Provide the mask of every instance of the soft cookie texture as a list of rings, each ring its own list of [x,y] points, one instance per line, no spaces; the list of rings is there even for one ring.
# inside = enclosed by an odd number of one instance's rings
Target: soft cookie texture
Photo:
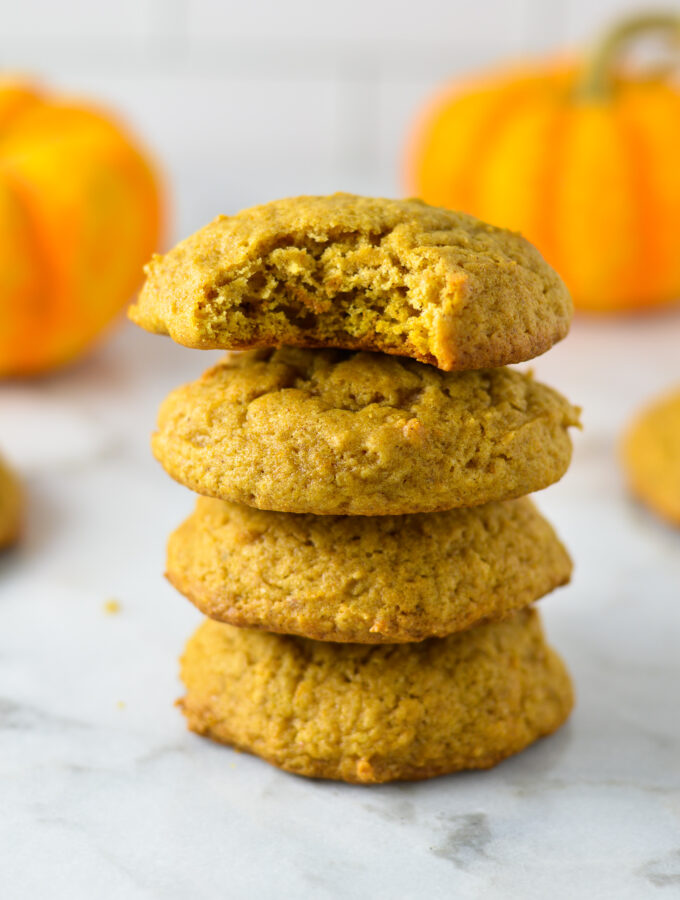
[[[568,581],[572,570],[569,556],[552,529],[527,498],[473,508],[423,515],[368,517],[323,517],[263,511],[214,499],[199,498],[194,514],[170,537],[166,572],[173,585],[209,616],[228,623],[330,641],[369,643],[417,641],[434,636],[442,637],[480,623],[511,614]]]
[[[635,495],[657,513],[671,522],[680,526],[680,387],[659,399],[639,415],[624,438],[623,453],[624,464],[631,489]]]
[[[163,256],[155,256],[147,267],[147,282],[129,316],[139,325],[190,347],[236,349],[279,346],[330,347],[367,350],[409,356],[446,370],[477,369],[521,362],[543,353],[567,334],[573,308],[565,285],[532,245],[518,234],[491,226],[463,213],[432,207],[418,200],[388,200],[337,194],[330,196],[289,198],[218,218]]]
[[[7,546],[15,542],[19,535],[21,514],[21,491],[17,477],[0,457],[0,548]]]
[[[172,477],[198,493],[274,511],[322,514],[380,515],[438,511],[516,497],[547,487],[565,473],[572,453],[567,427],[578,424],[578,411],[556,392],[519,372],[505,368],[449,374],[415,361],[377,354],[285,348],[234,355],[207,372],[202,378],[171,393],[160,408],[158,430],[152,440],[153,452]]]
[[[419,779],[465,769],[490,767],[561,725],[571,710],[573,699],[569,677],[559,657],[545,645],[537,612],[525,609],[506,621],[485,625],[446,638],[396,645],[333,644],[245,629],[207,620],[189,641],[182,662],[181,676],[187,690],[181,704],[191,730],[252,753],[295,774],[363,783]]]

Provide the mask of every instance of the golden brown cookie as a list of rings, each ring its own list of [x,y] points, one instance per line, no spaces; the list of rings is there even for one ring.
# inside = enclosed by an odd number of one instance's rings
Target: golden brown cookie
[[[196,492],[264,509],[317,514],[379,515],[437,511],[522,496],[547,486],[564,475],[572,453],[567,428],[578,423],[578,412],[555,391],[514,370],[504,368],[450,374],[408,359],[375,354],[285,348],[233,355],[206,373],[202,378],[171,393],[160,408],[158,431],[152,441],[154,453],[172,477]]]
[[[543,353],[567,334],[573,308],[565,285],[532,245],[518,234],[496,228],[463,213],[432,207],[418,200],[388,200],[337,194],[331,196],[287,198],[217,219],[161,257],[156,255],[146,269],[147,281],[129,316],[139,325],[190,347],[236,349],[279,346],[328,347],[369,350],[412,357],[446,370],[476,369],[520,362]]]
[[[562,725],[573,704],[571,683],[561,660],[545,644],[537,612],[529,608],[502,622],[487,624],[449,637],[412,644],[385,645],[335,644],[250,630],[206,620],[190,640],[183,657],[181,676],[187,691],[181,704],[191,730],[257,755],[286,770],[301,775],[365,783],[420,779],[464,769],[490,767]]]
[[[507,616],[570,580],[571,559],[548,523],[527,498],[478,507],[424,515],[369,517],[323,517],[263,511],[214,499],[199,498],[194,514],[169,538],[166,574],[174,586],[209,616],[231,624],[338,642],[380,643],[414,641],[451,634],[481,622]]]
[[[680,526],[680,388],[659,399],[641,413],[629,429],[623,441],[623,459],[630,486],[634,494],[658,514],[675,524]]]
[[[17,478],[4,461],[0,457],[0,548],[12,544],[19,536],[21,513],[21,490]]]

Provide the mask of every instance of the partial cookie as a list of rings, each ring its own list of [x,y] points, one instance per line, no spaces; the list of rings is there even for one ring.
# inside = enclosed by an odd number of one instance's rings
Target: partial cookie
[[[375,643],[417,641],[434,636],[442,637],[484,621],[505,617],[570,580],[571,559],[548,523],[527,498],[429,515],[366,517],[323,517],[263,511],[218,500],[200,498],[192,516],[170,537],[166,572],[171,583],[208,616],[231,624],[338,642]]]
[[[158,431],[152,440],[153,452],[172,477],[196,492],[264,509],[317,514],[379,515],[437,511],[522,496],[550,485],[565,473],[571,457],[571,442],[566,429],[578,423],[578,411],[555,391],[514,370],[504,368],[452,374],[406,359],[375,354],[285,348],[234,355],[207,372],[202,378],[171,393],[161,406]]]
[[[13,543],[19,536],[21,513],[21,490],[17,478],[0,457],[0,547],[4,547]]]
[[[215,220],[162,257],[156,255],[146,269],[148,279],[129,317],[149,331],[168,335],[189,347],[236,349],[279,346],[330,347],[376,351],[412,357],[445,370],[478,369],[520,362],[542,354],[568,333],[573,304],[563,283],[532,245],[516,233],[494,227],[465,214],[430,206],[418,200],[388,200],[338,194],[326,197],[298,197],[278,201]]]
[[[181,676],[188,691],[181,704],[191,730],[257,755],[286,770],[301,775],[365,783],[420,779],[464,769],[490,767],[562,725],[573,705],[570,679],[559,657],[545,644],[537,612],[525,609],[508,620],[481,626],[457,635],[413,644],[388,645],[334,644],[243,629],[207,620],[189,641],[182,662]]]
[[[623,459],[631,489],[636,496],[656,512],[676,525],[680,525],[680,389],[666,395],[642,412],[629,429],[623,443]]]

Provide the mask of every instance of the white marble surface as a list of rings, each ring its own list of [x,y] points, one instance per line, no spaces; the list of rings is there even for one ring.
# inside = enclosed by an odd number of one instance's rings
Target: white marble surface
[[[550,639],[570,664],[578,690],[578,708],[564,730],[490,772],[440,778],[427,783],[367,788],[304,781],[188,734],[172,702],[180,693],[175,659],[200,616],[161,579],[165,537],[193,505],[190,493],[169,480],[150,457],[147,439],[158,402],[175,384],[199,374],[212,356],[178,348],[125,327],[85,363],[50,380],[0,386],[0,443],[25,474],[30,503],[24,546],[0,559],[0,896],[5,900],[32,898],[384,898],[663,898],[680,896],[680,536],[628,501],[615,458],[616,437],[630,412],[650,394],[680,379],[680,318],[677,314],[649,320],[578,322],[569,340],[535,363],[536,373],[585,406],[584,423],[569,476],[538,498],[570,547],[577,565],[573,584],[542,603]],[[105,614],[108,599],[120,602],[119,615]]]

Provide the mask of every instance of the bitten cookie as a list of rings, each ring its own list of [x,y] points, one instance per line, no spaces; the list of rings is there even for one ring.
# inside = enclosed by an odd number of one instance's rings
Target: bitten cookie
[[[282,348],[235,355],[208,371],[202,378],[171,393],[160,408],[158,430],[152,441],[154,454],[171,476],[195,492],[264,509],[315,514],[385,515],[436,511],[522,496],[550,485],[565,473],[571,457],[571,442],[566,429],[578,423],[578,411],[555,391],[514,370],[504,368],[451,374],[407,359],[374,354]]]
[[[182,662],[181,676],[188,692],[180,704],[192,730],[251,753],[295,774],[364,783],[420,779],[464,769],[490,767],[562,725],[574,703],[569,677],[559,657],[545,645],[537,612],[525,609],[509,620],[486,625],[442,639],[432,639],[421,643],[379,646],[327,643],[233,627],[207,619],[189,641]]]
[[[147,281],[129,316],[139,325],[190,347],[236,349],[277,346],[332,347],[369,350],[412,357],[446,370],[476,369],[520,362],[543,353],[567,334],[573,308],[565,285],[532,245],[518,234],[491,226],[463,213],[432,207],[418,200],[388,200],[337,194],[331,196],[287,198],[217,219],[161,257],[156,255],[146,269]]]
[[[170,536],[166,574],[173,585],[207,615],[230,624],[304,636],[318,640],[367,643],[419,641],[434,636],[442,637],[488,620],[505,617],[569,581],[572,562],[549,524],[527,498],[427,515],[368,517],[323,517],[262,511],[216,499],[200,498],[193,514]]]
[[[680,525],[680,388],[659,399],[640,414],[628,431],[623,441],[623,460],[631,489],[635,495],[657,513],[676,525]]]
[[[19,535],[21,514],[21,490],[17,478],[4,461],[0,457],[0,548],[7,546],[15,542]]]

